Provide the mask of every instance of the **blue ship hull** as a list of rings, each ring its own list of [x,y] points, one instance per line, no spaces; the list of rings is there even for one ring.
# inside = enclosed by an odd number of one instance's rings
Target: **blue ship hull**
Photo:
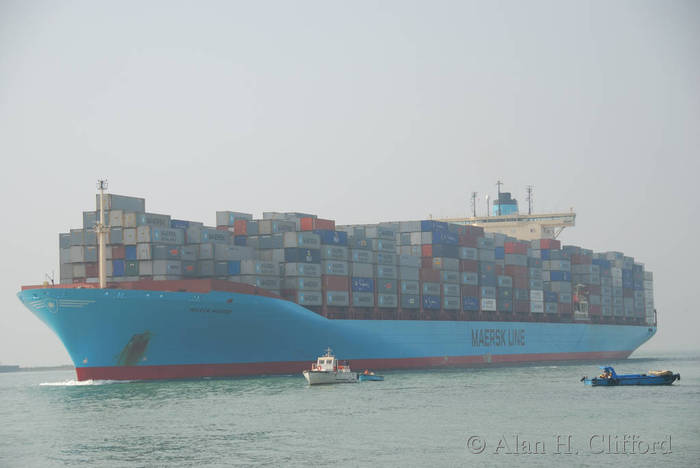
[[[22,290],[18,299],[60,337],[72,359],[79,379],[161,379],[301,372],[329,345],[339,357],[350,360],[353,367],[375,369],[486,365],[491,364],[561,360],[623,359],[655,334],[656,327],[575,323],[393,320],[330,320],[290,301],[265,296],[219,291],[204,293],[114,289],[39,288]]]

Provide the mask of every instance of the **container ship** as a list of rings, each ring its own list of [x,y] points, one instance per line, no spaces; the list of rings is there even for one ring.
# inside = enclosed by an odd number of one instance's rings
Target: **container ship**
[[[100,379],[122,380],[190,378],[299,373],[327,347],[357,368],[394,369],[490,365],[547,361],[612,359],[625,358],[656,333],[652,274],[633,258],[618,252],[596,252],[555,239],[564,227],[574,225],[574,213],[518,214],[517,202],[500,190],[490,216],[440,220],[426,220],[343,226],[308,213],[265,212],[260,220],[241,212],[217,211],[215,227],[146,211],[144,198],[103,193],[107,184],[101,180],[94,210],[83,212],[83,226],[59,235],[60,281],[22,287],[17,296],[24,305],[58,335],[72,359],[79,380]]]

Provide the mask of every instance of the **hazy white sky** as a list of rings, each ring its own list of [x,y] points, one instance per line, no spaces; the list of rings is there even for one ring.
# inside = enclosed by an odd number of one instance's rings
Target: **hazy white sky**
[[[700,267],[699,206],[696,185],[700,164],[700,1],[532,1],[178,2],[0,1],[0,198],[2,202],[0,294],[0,362],[30,365],[70,363],[60,341],[15,298],[21,284],[41,283],[45,272],[58,271],[58,233],[81,225],[81,211],[94,208],[95,179],[107,176],[112,192],[146,197],[147,210],[214,224],[216,210],[314,212],[344,224],[465,215],[470,191],[493,194],[497,177],[523,202],[525,185],[534,184],[536,211],[576,209],[578,226],[563,233],[562,241],[599,250],[621,250],[654,271],[660,330],[645,349],[697,348],[700,322],[696,292]]]

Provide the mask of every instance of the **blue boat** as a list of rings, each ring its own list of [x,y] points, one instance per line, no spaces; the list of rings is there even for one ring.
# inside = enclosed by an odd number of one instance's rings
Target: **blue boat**
[[[584,377],[581,379],[585,385],[598,386],[638,385],[670,385],[675,381],[680,379],[680,374],[672,372],[668,370],[660,371],[650,371],[646,374],[634,374],[618,375],[612,366],[601,366],[602,372],[598,377],[590,378]]]
[[[365,381],[383,381],[384,377],[380,375],[377,375],[373,372],[366,370],[364,372],[359,374],[359,380],[360,382]]]

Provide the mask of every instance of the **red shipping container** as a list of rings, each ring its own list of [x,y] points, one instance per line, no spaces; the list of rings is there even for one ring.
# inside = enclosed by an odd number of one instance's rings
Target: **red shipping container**
[[[460,226],[458,230],[458,234],[462,234],[467,235],[474,237],[483,237],[484,231],[483,227],[468,225]]]
[[[591,295],[600,295],[601,293],[601,286],[599,285],[588,285],[587,287]]]
[[[420,280],[427,282],[440,282],[440,271],[426,268],[420,268]]]
[[[314,224],[316,229],[329,230],[334,231],[335,229],[335,222],[334,220],[330,220],[318,218],[316,218]]]
[[[234,222],[233,230],[234,234],[239,235],[247,235],[247,220],[241,219],[235,219]]]
[[[459,235],[459,245],[465,247],[477,247],[477,236],[475,236],[471,234],[463,234]]]
[[[335,230],[335,221],[331,220],[309,217],[302,217],[300,221],[300,227],[301,231],[311,231],[316,229],[329,230]]]
[[[125,246],[121,245],[115,245],[113,246],[112,247],[112,259],[124,259],[125,257]]]
[[[516,242],[504,242],[504,252],[507,254],[527,254],[527,245],[522,243]]]
[[[421,260],[421,268],[423,268],[432,269],[433,265],[433,258],[431,257],[422,257]]]
[[[582,255],[574,254],[571,257],[571,264],[591,264],[592,262],[592,257],[586,255]]]
[[[428,244],[423,244],[422,247],[421,252],[422,250],[422,257],[432,257],[432,245]]]
[[[515,312],[518,313],[529,313],[530,311],[530,302],[528,301],[515,301],[514,304]]]
[[[561,243],[559,240],[553,239],[540,239],[540,249],[544,249],[559,250],[561,247]]]
[[[98,277],[98,264],[96,263],[86,263],[85,266],[86,276],[89,277]]]
[[[315,228],[313,222],[314,218],[310,217],[302,217],[300,220],[300,227],[301,231],[311,231]]]
[[[521,276],[515,276],[517,277],[513,277],[513,286],[514,288],[523,289],[528,289],[529,287],[529,283],[528,278],[526,275],[525,277]]]
[[[503,273],[503,266],[499,264],[496,264],[495,266],[494,273],[497,275],[502,275]]]
[[[506,275],[514,277],[523,277],[527,278],[528,274],[528,267],[515,265],[506,265],[504,270]]]
[[[602,313],[602,307],[599,305],[589,305],[589,314],[593,316],[600,316]]]
[[[462,285],[461,288],[461,292],[462,296],[477,297],[479,297],[479,286],[469,285]]]
[[[322,285],[324,290],[341,291],[349,291],[349,277],[345,276],[327,275],[322,275]]]
[[[460,261],[460,271],[467,272],[478,272],[478,261],[476,260],[472,260],[464,259]]]

